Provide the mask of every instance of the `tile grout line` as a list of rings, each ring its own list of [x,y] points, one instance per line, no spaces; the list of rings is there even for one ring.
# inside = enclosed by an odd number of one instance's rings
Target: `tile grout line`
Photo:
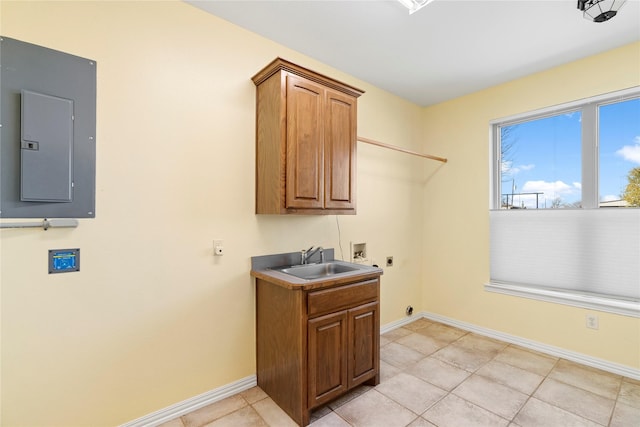
[[[263,421],[266,426],[271,427],[273,427],[271,425],[254,406],[255,403],[261,402],[265,400],[270,397],[267,394],[266,396],[259,399],[252,403],[251,403],[243,396],[241,396],[252,410],[255,411],[259,418]]]
[[[436,405],[444,399],[451,394],[451,391],[443,389],[434,384],[432,384],[427,381],[417,378],[420,380],[445,392],[443,396],[428,407],[408,424],[405,427],[409,426],[412,423],[421,418],[427,420],[423,416],[427,411]],[[431,357],[438,351],[447,347],[451,344],[469,333],[467,332],[457,339],[448,343],[429,354],[425,355],[422,353],[424,356],[420,361],[424,360]],[[414,363],[410,366],[404,368],[400,368],[395,366],[388,362],[385,362],[396,368],[400,369],[400,373],[404,373],[419,362]],[[405,407],[402,403],[397,401],[383,393],[382,394],[386,397],[398,404],[404,408],[415,414],[415,412]],[[398,345],[402,345],[402,346],[412,350],[419,351],[412,348],[396,342],[400,339],[403,337],[399,337],[394,340],[390,340],[390,343],[395,341]],[[400,327],[406,329],[412,334],[415,333],[422,335],[416,330],[413,330],[406,328]],[[431,324],[419,329],[426,329],[430,328],[434,324]],[[430,420],[429,423],[433,424]],[[410,334],[402,336],[408,336]],[[443,361],[443,363],[448,363]]]
[[[543,375],[541,375],[541,380],[531,392],[524,393],[527,397],[516,413],[509,419],[506,418],[489,410],[493,414],[512,423],[531,400],[544,383],[551,379],[550,375],[558,366],[561,361],[572,362],[561,357],[556,356],[553,364],[549,370]],[[491,378],[477,373],[482,368],[493,361],[506,349],[510,347],[518,349],[520,346],[510,343],[498,340],[505,345],[488,361],[478,368],[470,372],[470,376],[475,375],[488,379],[518,392],[523,392],[508,384],[504,384]],[[613,408],[608,415],[608,422],[605,426],[611,424],[617,406],[620,401],[620,396],[624,380],[624,376],[616,375],[621,378],[617,387],[617,392],[614,399],[608,399],[613,401]],[[571,410],[562,408],[554,403],[541,400],[543,402],[555,408],[567,413],[585,420],[599,424],[600,423],[582,414],[577,413]],[[429,354],[425,355],[424,359],[431,357],[438,352],[461,340],[471,332],[466,333]],[[606,399],[607,397],[575,385],[568,383],[559,379],[553,379],[553,380],[571,387],[574,387],[580,390]],[[440,399],[428,407],[423,413],[427,411],[443,399],[452,394],[458,396],[452,392],[460,385],[458,385]],[[506,360],[499,362],[511,367],[530,372],[537,373],[513,364]],[[428,329],[433,325],[428,325],[423,328],[413,329],[405,328],[408,332],[420,334],[419,330]],[[396,342],[404,336],[401,336],[394,339],[389,339],[389,343]],[[407,372],[411,367],[404,367],[399,372]],[[438,359],[443,363],[456,367],[447,361]],[[404,346],[412,350],[417,350],[412,347]],[[529,351],[527,348],[523,350]],[[391,364],[391,366],[398,367]],[[465,381],[464,379],[461,383]]]
[[[547,379],[549,375],[558,364],[561,359],[557,358],[550,370],[546,373],[544,377],[532,392],[529,394],[527,399],[519,409],[516,414],[515,414],[511,420],[511,422],[515,422],[515,420],[520,413],[538,390]]]
[[[443,396],[431,405],[415,418],[422,418],[426,420],[423,416],[427,411],[449,396],[452,395],[457,398],[459,398],[475,406],[481,407],[472,403],[461,397],[454,394],[453,391],[465,381],[476,373],[468,371],[466,369],[462,369],[470,374],[469,376],[468,376],[450,390],[446,390],[442,389],[436,385],[432,384],[427,381],[424,381],[427,383],[441,389],[441,390],[445,391],[445,395]],[[438,352],[446,348],[459,341],[464,337],[472,333],[468,331],[463,331],[466,332],[453,340],[448,342],[443,346],[438,348],[430,354],[426,355],[422,360],[424,360],[431,357]],[[453,367],[460,370],[461,368],[452,364],[447,361],[434,358],[439,361]],[[421,335],[417,330],[412,330],[405,328],[412,333],[417,333]],[[411,368],[407,367],[401,370],[401,372],[405,372]],[[420,329],[427,329],[434,325],[432,324]],[[403,337],[399,337],[391,342],[395,342]],[[410,347],[404,346],[412,350],[415,350]],[[418,363],[420,363],[416,361],[412,366]],[[399,404],[404,407],[400,402],[396,402]],[[495,415],[501,417],[497,414],[493,414]],[[427,421],[431,423],[428,419]],[[398,343],[396,344],[403,345]],[[494,412],[488,411],[492,413]]]
[[[527,398],[515,414],[509,419],[488,409],[478,405],[454,393],[457,388],[468,379],[476,375],[520,393],[525,394],[509,385],[501,383],[477,373],[482,368],[496,359],[498,355],[507,348],[512,346],[512,344],[497,340],[504,345],[492,358],[473,371],[464,370],[470,373],[470,375],[449,391],[445,390],[446,394],[427,408],[424,412],[417,417],[420,417],[431,408],[448,396],[452,395],[488,412],[512,424],[522,409],[541,385],[559,361],[561,358],[556,358],[553,366],[534,390],[530,393],[526,394]],[[466,333],[426,356],[422,360],[431,357],[439,351],[446,348],[472,333],[468,331]],[[436,359],[453,367],[460,369],[460,368],[444,360]],[[504,362],[504,364],[518,369],[523,369],[514,365]],[[405,372],[410,368],[408,367],[400,371]],[[401,337],[391,341],[394,342],[403,337]],[[420,333],[416,331],[410,330],[413,333]],[[403,406],[400,402],[395,402]],[[427,381],[424,382],[431,384]],[[429,327],[428,325],[425,329]]]
[[[487,362],[471,374],[474,375],[478,375],[491,381],[504,386],[514,391],[522,393],[520,390],[517,390],[510,386],[509,385],[500,383],[490,378],[485,377],[480,374],[477,374],[478,371],[488,364],[494,361],[500,353],[512,345],[508,343],[504,343],[507,344],[499,351],[494,355],[492,359]],[[485,408],[485,409],[494,414],[508,421],[509,425],[511,425],[516,417],[529,400],[533,393],[529,394],[526,400],[514,415],[509,419],[508,419]],[[510,366],[514,368],[519,368],[505,362],[504,364]],[[544,381],[543,379],[538,386]]]
[[[442,396],[427,406],[421,413],[417,413],[392,397],[380,391],[374,386],[363,392],[355,395],[350,399],[335,408],[327,406],[330,411],[313,421],[318,422],[332,412],[337,416],[339,420],[352,427],[355,425],[341,416],[337,411],[342,406],[372,391],[376,392],[398,405],[415,416],[406,426],[420,420],[426,420],[430,423],[438,425],[422,416],[448,397],[453,396],[496,416],[510,424],[515,424],[515,420],[523,410],[534,398],[556,409],[589,422],[601,425],[598,421],[592,420],[589,416],[580,414],[570,409],[566,409],[553,403],[535,396],[542,386],[552,380],[564,385],[578,389],[583,392],[587,393],[613,401],[613,406],[608,415],[608,420],[604,426],[611,426],[616,409],[621,402],[621,394],[625,379],[625,375],[615,375],[618,379],[616,396],[612,400],[598,393],[570,383],[563,381],[564,377],[558,379],[550,377],[563,361],[583,366],[582,364],[560,357],[543,355],[556,360],[545,366],[551,366],[545,374],[541,374],[516,365],[512,359],[498,360],[496,359],[508,349],[521,349],[536,356],[534,351],[509,342],[484,336],[449,325],[444,325],[456,329],[458,329],[464,333],[451,341],[439,341],[432,335],[423,334],[419,332],[428,330],[439,323],[434,322],[417,329],[406,328],[404,324],[399,329],[405,330],[396,335],[394,339],[387,338],[385,343],[381,348],[393,343],[407,349],[421,354],[421,358],[417,361],[397,366],[380,358],[396,372],[384,381],[387,381],[401,373],[413,376],[419,380],[444,392]],[[507,418],[493,411],[472,402],[454,393],[463,383],[474,376],[482,378],[507,388],[526,395],[524,401],[511,417]],[[503,346],[490,358],[475,369],[470,364],[467,369],[456,365],[453,360],[442,360],[434,357],[435,354],[470,336],[475,336],[497,342]],[[431,359],[452,367],[465,371],[469,374],[449,390],[443,388],[409,372],[414,366],[428,359]],[[529,392],[524,392],[510,385],[491,378],[489,370],[483,374],[477,373],[489,364],[494,362],[539,375],[543,379]],[[271,425],[254,406],[268,398],[268,395],[262,396],[252,403],[241,392],[237,395],[245,402],[243,406],[229,413],[199,424],[193,427],[202,427],[248,407],[255,412],[261,422],[270,427],[277,427]],[[445,345],[426,354],[417,347],[426,349],[430,347],[420,347],[416,341],[416,347],[410,346],[413,342],[409,341],[405,344],[397,341],[412,334],[422,335]],[[177,417],[182,427],[186,427],[185,415]],[[480,345],[476,350],[484,352],[484,347]],[[473,345],[468,350],[474,351],[475,347]],[[438,333],[437,328],[433,333]],[[522,389],[528,390],[529,386]],[[600,370],[586,365],[587,367]],[[487,349],[491,351],[489,345]]]
[[[500,383],[490,378],[485,377],[481,374],[477,374],[478,371],[491,362],[505,349],[511,345],[506,342],[506,345],[492,357],[492,358],[476,369],[466,378],[459,384],[449,392],[456,397],[461,399],[498,417],[508,422],[508,425],[510,425],[524,405],[523,403],[522,407],[518,411],[511,419],[507,419],[507,418],[489,409],[469,401],[463,397],[453,393],[453,391],[459,387],[463,383],[473,376],[477,375],[490,381],[508,388],[517,392],[519,391],[505,384]],[[525,405],[528,400],[530,398],[526,398]],[[515,366],[508,364],[510,366],[515,367]],[[470,334],[473,332],[467,332]],[[462,336],[466,336],[466,334]]]
[[[423,414],[443,400],[447,397],[451,395],[472,405],[488,412],[510,423],[512,423],[515,416],[510,420],[488,409],[469,401],[463,397],[457,395],[454,392],[459,386],[474,375],[483,376],[478,374],[476,372],[495,359],[500,352],[510,346],[510,344],[499,341],[505,345],[492,358],[473,371],[469,371],[453,364],[445,360],[435,359],[457,369],[461,369],[469,373],[469,376],[468,376],[450,390],[444,390],[437,386],[419,378],[422,381],[439,389],[444,391],[445,395],[440,398],[421,413],[416,419],[422,418],[433,424],[432,422],[423,417]],[[429,354],[424,357],[421,361],[431,357],[436,353],[452,345],[461,340],[465,337],[474,334],[469,331],[465,331],[465,333]],[[419,362],[416,362],[409,367],[404,368],[399,371],[404,373]],[[395,401],[392,397],[386,396],[406,409],[412,412],[409,408],[406,408],[402,403]],[[518,391],[506,385],[496,382],[496,384],[500,384],[513,390]],[[421,334],[416,330],[412,330],[405,328],[411,332]],[[400,337],[390,342],[395,342],[403,337]],[[427,327],[419,329],[426,329],[433,325],[428,325]],[[415,349],[403,345],[403,346],[416,351]],[[480,338],[484,338],[481,335]],[[492,381],[494,380],[487,378]],[[410,422],[407,426],[411,424]]]
[[[509,421],[515,423],[515,419],[522,410],[531,399],[546,380],[549,379],[553,380],[571,387],[574,387],[580,390],[606,399],[606,397],[601,395],[558,379],[548,377],[562,360],[569,361],[561,357],[556,357],[553,365],[549,371],[544,376],[542,380],[531,393],[525,393],[528,397],[516,413]],[[612,421],[616,406],[619,400],[621,388],[624,381],[623,375],[618,386],[618,391],[615,399],[609,399],[614,401],[614,405],[609,417],[609,422],[604,426],[609,426]],[[541,401],[561,410],[583,419],[599,424],[599,423],[585,416],[563,408],[545,400],[541,400]],[[514,345],[507,342],[507,345],[488,362],[487,362],[482,366],[485,366],[492,361],[505,349]],[[512,367],[520,369],[527,370],[511,364],[506,361],[504,362],[500,362]],[[516,391],[521,391],[514,388],[507,384],[503,384],[497,381],[497,383]],[[476,373],[483,367],[480,367],[471,374],[482,376],[482,375]],[[507,419],[492,411],[488,411],[505,419]],[[494,380],[483,376],[483,377],[495,382]]]
[[[619,397],[622,385],[625,377],[615,374],[610,375],[615,375],[620,377],[620,382],[618,386],[618,390],[614,399],[609,399],[608,397],[577,385],[572,384],[562,380],[563,379],[550,378],[550,380],[563,384],[567,386],[575,388],[581,391],[603,399],[612,400],[614,403],[613,408],[609,417],[609,422],[604,426],[608,426],[611,422]],[[596,421],[590,419],[585,416],[575,413],[567,409],[562,408],[550,402],[540,399],[542,401],[562,410],[569,412],[580,417],[596,423],[597,424],[601,424]],[[571,363],[576,363],[563,358],[559,358],[558,362],[563,361]],[[590,368],[602,371],[597,368],[586,366]],[[578,364],[580,366],[584,365]],[[552,372],[551,370],[549,374]]]
[[[622,390],[622,386],[624,382],[624,378],[623,376],[619,384],[618,389],[614,403],[613,408],[609,416],[609,420],[608,421],[607,426],[611,426],[611,425],[613,421],[613,417],[615,413],[621,394]]]

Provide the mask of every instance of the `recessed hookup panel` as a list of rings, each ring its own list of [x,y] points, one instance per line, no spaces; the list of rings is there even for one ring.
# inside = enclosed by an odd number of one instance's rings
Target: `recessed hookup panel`
[[[49,274],[72,272],[79,271],[80,269],[80,248],[75,248],[73,249],[57,249],[49,250],[48,257],[49,258],[48,265]]]
[[[361,243],[357,243],[351,242],[350,247],[351,245],[351,262],[363,264],[367,264],[369,263],[367,247],[367,243],[365,242]]]
[[[0,35],[0,218],[95,218],[96,108],[96,61],[10,38]]]

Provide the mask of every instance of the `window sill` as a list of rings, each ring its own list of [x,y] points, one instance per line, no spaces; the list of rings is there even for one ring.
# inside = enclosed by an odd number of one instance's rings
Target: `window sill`
[[[608,297],[561,290],[500,282],[491,281],[484,286],[486,291],[556,303],[595,310],[627,316],[640,318],[640,301],[635,300],[617,299],[612,297]]]

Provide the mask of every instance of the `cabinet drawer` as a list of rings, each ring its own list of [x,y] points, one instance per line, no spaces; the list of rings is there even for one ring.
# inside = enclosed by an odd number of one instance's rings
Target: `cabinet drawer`
[[[379,281],[376,279],[366,281],[334,288],[312,292],[308,294],[308,315],[311,317],[326,313],[333,312],[378,299]]]

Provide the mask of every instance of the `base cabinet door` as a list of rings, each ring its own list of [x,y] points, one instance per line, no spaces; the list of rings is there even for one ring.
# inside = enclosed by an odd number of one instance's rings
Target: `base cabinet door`
[[[309,398],[308,403],[309,409],[321,405],[340,395],[346,391],[348,386],[348,377],[347,370],[348,360],[347,353],[348,331],[348,321],[347,310],[308,320],[308,393]]]
[[[379,302],[373,302],[350,310],[348,311],[349,333],[349,348],[348,383],[349,388],[364,382],[375,377],[379,371]]]

